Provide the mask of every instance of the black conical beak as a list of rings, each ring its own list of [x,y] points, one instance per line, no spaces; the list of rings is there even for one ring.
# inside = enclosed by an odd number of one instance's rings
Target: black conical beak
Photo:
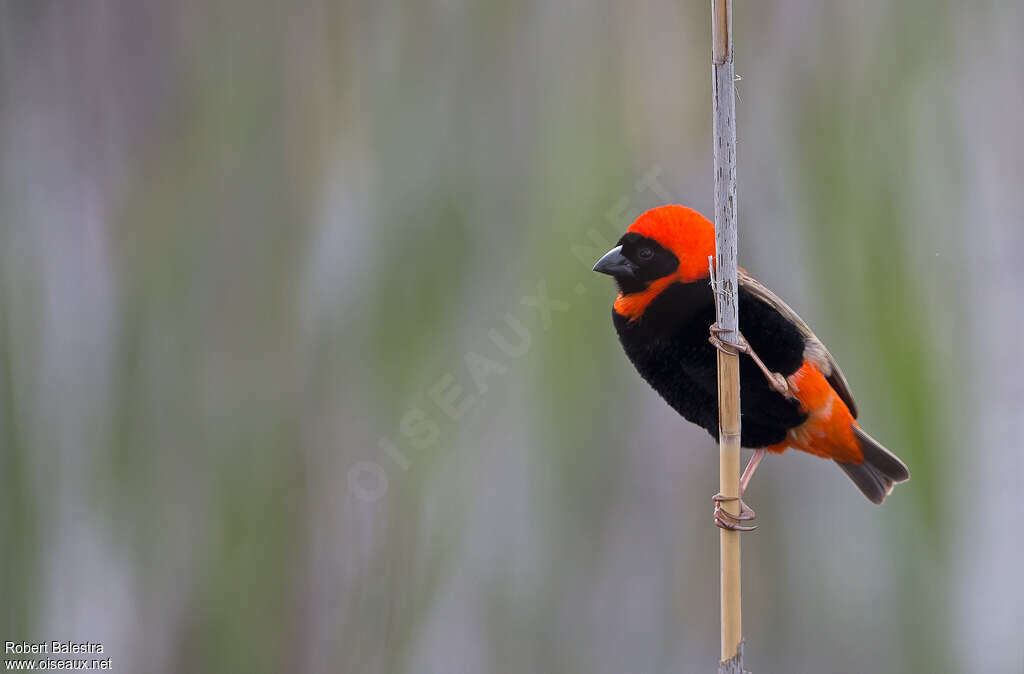
[[[639,268],[622,254],[622,245],[615,247],[607,253],[597,262],[593,268],[594,271],[616,277],[634,277]]]

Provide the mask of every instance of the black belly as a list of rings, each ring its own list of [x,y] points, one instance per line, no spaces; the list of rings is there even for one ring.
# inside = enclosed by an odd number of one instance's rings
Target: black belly
[[[688,284],[676,283],[665,290],[652,302],[639,320],[632,323],[612,310],[615,326],[627,355],[643,378],[684,418],[705,428],[715,438],[718,434],[717,371],[717,351],[708,341],[708,328],[715,319],[713,296],[707,281]],[[806,418],[795,401],[788,400],[770,387],[763,374],[748,356],[741,356],[741,444],[745,447],[763,447],[783,442],[788,430],[803,423]],[[763,302],[741,288],[739,296],[740,330],[768,367],[787,376],[799,369],[803,361],[804,340],[796,327]]]

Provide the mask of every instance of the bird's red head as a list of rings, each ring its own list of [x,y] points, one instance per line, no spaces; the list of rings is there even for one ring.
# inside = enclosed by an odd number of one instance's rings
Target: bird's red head
[[[653,299],[673,282],[690,283],[709,279],[708,258],[715,255],[715,232],[712,223],[694,209],[678,205],[666,205],[646,211],[634,222],[612,250],[599,260],[593,270],[614,276],[621,290],[614,306],[617,313],[632,320],[638,319]]]

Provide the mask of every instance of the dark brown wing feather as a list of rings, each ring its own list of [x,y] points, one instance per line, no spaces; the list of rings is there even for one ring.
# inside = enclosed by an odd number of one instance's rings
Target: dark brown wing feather
[[[805,359],[813,363],[826,378],[829,383],[846,405],[854,418],[859,414],[848,384],[838,364],[821,341],[811,330],[799,315],[771,290],[755,279],[745,270],[739,269],[739,285],[759,298],[793,323],[805,337],[807,343],[804,354]]]

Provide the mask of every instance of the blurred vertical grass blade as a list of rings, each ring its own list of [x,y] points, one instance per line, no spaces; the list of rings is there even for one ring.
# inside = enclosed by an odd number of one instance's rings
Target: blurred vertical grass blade
[[[926,292],[951,292],[922,285],[922,271],[914,268],[913,246],[928,246],[915,220],[923,215],[908,209],[907,178],[914,171],[912,129],[927,103],[912,95],[918,80],[932,69],[947,67],[946,54],[936,36],[950,33],[949,8],[913,3],[887,8],[878,38],[880,46],[853,82],[849,68],[838,62],[823,66],[807,91],[800,124],[798,166],[807,191],[805,239],[818,277],[825,283],[824,295],[834,299],[822,305],[837,325],[848,325],[859,350],[869,349],[860,390],[870,390],[861,423],[884,424],[887,444],[909,464],[912,478],[878,514],[889,522],[908,510],[913,523],[891,546],[899,564],[900,624],[910,642],[921,645],[902,653],[914,671],[938,671],[952,660],[948,641],[936,637],[950,629],[944,585],[939,579],[949,573],[951,502],[946,497],[952,476],[946,472],[956,442],[949,426],[949,396],[943,393],[943,365],[928,327]],[[948,185],[948,207],[956,210],[955,186]],[[830,29],[840,33],[846,30],[838,20]],[[922,600],[932,609],[922,610]]]
[[[39,544],[34,523],[38,521],[39,514],[31,488],[32,480],[27,462],[28,452],[19,420],[19,409],[15,399],[14,338],[15,326],[11,323],[15,315],[6,292],[7,284],[0,280],[0,550],[0,593],[4,598],[4,606],[0,613],[0,630],[7,635],[28,634],[38,625],[37,600],[40,578]],[[9,240],[7,228],[0,226],[0,250],[7,249],[3,244]]]

